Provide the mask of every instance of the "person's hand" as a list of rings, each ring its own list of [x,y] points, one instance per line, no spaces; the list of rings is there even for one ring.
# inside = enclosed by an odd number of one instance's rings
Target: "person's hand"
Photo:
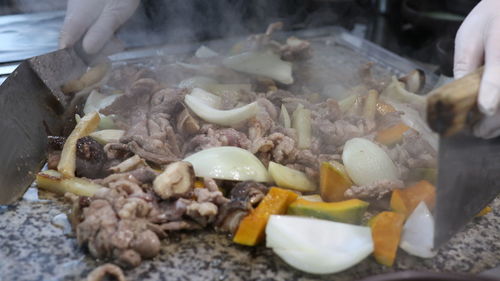
[[[485,138],[490,138],[500,135],[500,113],[499,109],[500,97],[500,0],[483,0],[473,9],[463,22],[458,31],[455,40],[454,71],[455,80],[473,71],[484,63],[485,67],[478,98],[478,106],[481,112],[486,115],[486,118],[474,128],[475,135]]]
[[[98,53],[111,39],[114,33],[124,22],[130,18],[138,6],[141,0],[68,0],[68,4],[64,23],[60,34],[59,47],[64,48],[74,45],[77,41],[83,38],[82,44],[84,51],[90,54]]]

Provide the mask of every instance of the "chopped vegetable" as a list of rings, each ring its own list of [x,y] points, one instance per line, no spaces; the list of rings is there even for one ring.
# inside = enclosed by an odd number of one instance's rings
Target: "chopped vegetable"
[[[212,123],[224,126],[228,126],[240,123],[256,115],[258,110],[257,102],[254,102],[241,107],[228,110],[219,110],[208,105],[202,100],[196,97],[189,95],[185,95],[185,101],[186,105],[198,116],[204,120]]]
[[[384,116],[390,113],[396,112],[396,109],[391,105],[387,103],[383,102],[379,100],[376,105],[377,112],[382,116]]]
[[[331,202],[340,201],[345,199],[344,193],[348,189],[353,185],[353,183],[347,174],[344,165],[336,161],[332,161],[328,162],[323,162],[320,167],[320,190],[321,196],[324,201]]]
[[[268,167],[269,174],[275,183],[280,187],[292,189],[300,191],[315,191],[317,188],[316,184],[309,179],[303,172],[293,169],[271,161]]]
[[[400,142],[403,138],[403,134],[411,128],[402,122],[382,130],[378,131],[375,137],[376,141],[387,146],[390,146]]]
[[[357,95],[350,95],[346,97],[338,102],[340,110],[344,113],[345,113],[351,109],[354,105],[356,102],[359,96]]]
[[[426,105],[426,100],[425,96],[417,95],[408,91],[404,88],[404,84],[398,81],[396,77],[392,77],[392,81],[384,90],[381,95],[386,97],[392,100],[395,100],[400,102],[412,104],[418,107],[422,107]]]
[[[76,147],[78,139],[88,135],[96,129],[99,123],[100,119],[98,112],[94,112],[84,116],[76,126],[67,139],[63,147],[61,154],[60,160],[58,164],[57,169],[64,177],[75,177],[76,157]]]
[[[403,228],[403,232],[401,240],[400,247],[408,253],[412,255],[424,258],[433,258],[436,254],[433,248],[434,234],[434,219],[425,202],[421,201],[408,218]]]
[[[64,177],[62,174],[54,170],[46,170],[37,174],[36,179],[36,183],[39,188],[58,194],[63,195],[67,192],[69,192],[79,196],[91,196],[99,189],[104,187],[85,179],[73,177],[69,178]]]
[[[250,246],[255,246],[264,240],[265,228],[270,215],[279,214],[284,214],[291,202],[295,201],[298,196],[297,194],[291,191],[275,187],[272,187],[267,194],[259,204],[255,210],[245,217],[243,218],[233,239],[234,242],[240,244]]]
[[[409,187],[402,189],[397,189],[392,192],[390,203],[391,208],[395,211],[404,215],[408,217],[421,201],[424,201],[431,209],[435,206],[436,189],[429,181],[423,180]]]
[[[103,130],[92,132],[89,136],[91,137],[101,144],[104,145],[108,143],[118,143],[120,138],[124,135],[125,131],[124,130],[110,129],[106,129],[108,130]]]
[[[491,212],[492,210],[493,209],[489,206],[488,206],[484,208],[476,215],[476,217],[480,217],[485,215]]]
[[[298,148],[305,149],[310,148],[311,144],[311,129],[312,131],[311,124],[311,111],[300,107],[299,107],[292,113],[292,128],[296,129],[297,135],[297,144]]]
[[[194,188],[205,188],[205,185],[203,181],[201,180],[195,180],[194,184]]]
[[[422,137],[425,140],[437,151],[438,149],[438,135],[432,131],[429,127],[427,123],[416,109],[412,107],[407,104],[404,104],[392,101],[386,101],[393,106],[399,111],[404,112],[404,113],[401,117],[402,122],[403,122],[410,127],[416,130]]]
[[[292,75],[292,63],[284,61],[280,59],[279,55],[269,52],[246,52],[240,54],[225,58],[222,63],[227,67],[235,70],[241,72],[270,78],[284,84],[292,84],[294,81]]]
[[[219,147],[215,147],[203,150],[193,154],[183,160],[189,162],[193,165],[196,177],[210,177],[216,179],[221,179],[241,181],[252,180],[258,182],[269,182],[270,178],[267,170],[260,160],[247,150],[241,148],[228,146],[223,146]]]
[[[88,71],[82,75],[79,79],[70,81],[61,87],[62,93],[73,93],[78,92],[90,86],[92,86],[103,80],[103,79],[110,68],[110,64],[108,62],[104,62],[88,69]]]
[[[416,93],[420,91],[423,87],[425,84],[425,74],[422,70],[418,69],[415,69],[409,73],[404,76],[399,78],[399,81],[404,83],[405,87],[405,89],[412,93]]]
[[[98,111],[112,104],[117,97],[121,96],[121,94],[112,94],[110,95],[102,94],[96,90],[93,90],[88,96],[84,107],[83,112],[86,115],[93,112]]]
[[[283,105],[282,103],[279,117],[279,121],[281,125],[285,128],[291,128],[291,121],[290,116],[284,104]]]
[[[344,165],[349,176],[356,185],[367,185],[379,180],[394,180],[398,179],[399,175],[397,168],[385,151],[376,144],[366,139],[360,138],[354,138],[349,140],[345,143],[342,158]]]
[[[373,243],[371,235],[371,231],[369,227],[359,226],[348,224],[317,219],[289,216],[282,216],[272,215],[270,218],[266,228],[266,240],[267,247],[272,248],[274,252],[290,265],[298,269],[309,273],[318,274],[329,274],[339,272],[351,267],[365,259],[373,250]]]
[[[372,232],[372,236],[374,244],[374,256],[377,262],[383,265],[392,266],[394,262],[401,236],[403,225],[405,219],[404,215],[394,212],[383,211],[370,220],[370,225]]]
[[[337,202],[313,202],[302,199],[298,199],[290,205],[288,209],[288,214],[293,215],[312,217],[334,221],[355,224],[359,224],[369,204],[369,203],[357,199],[353,199]]]
[[[102,94],[96,90],[93,90],[88,97],[84,106],[83,112],[85,115],[89,114],[93,112],[97,112],[113,103],[116,98],[122,94],[114,94],[108,95]],[[101,129],[115,129],[114,119],[113,121],[113,115],[107,116],[99,113],[100,117],[100,122],[98,128]]]
[[[196,50],[195,55],[198,58],[210,58],[218,56],[219,54],[213,50],[203,45]]]
[[[199,88],[195,88],[191,90],[190,96],[195,97],[201,100],[205,104],[213,108],[218,109],[221,107],[222,101],[221,97],[218,96],[204,90],[204,89]]]
[[[321,196],[317,194],[312,194],[314,195],[305,195],[299,196],[299,199],[301,199],[313,202],[324,202],[321,197]]]
[[[375,119],[375,115],[377,111],[376,108],[377,103],[379,94],[376,90],[369,90],[366,98],[363,109],[363,116],[365,119],[373,121]]]

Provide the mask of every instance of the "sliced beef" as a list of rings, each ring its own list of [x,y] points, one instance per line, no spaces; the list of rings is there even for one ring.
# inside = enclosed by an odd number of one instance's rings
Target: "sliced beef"
[[[331,120],[322,118],[317,118],[313,120],[313,133],[318,136],[323,144],[330,145],[334,145],[337,147],[343,146],[344,143],[348,140],[357,137],[361,137],[369,134],[375,128],[374,125],[361,118],[351,117],[346,117],[332,122]]]
[[[260,183],[248,181],[238,183],[231,189],[230,196],[230,200],[220,206],[220,210],[217,216],[215,223],[216,229],[221,232],[227,232],[234,234],[240,222],[250,211],[254,207],[264,198],[268,191],[268,187]]]
[[[190,152],[194,152],[213,147],[226,146],[234,146],[246,149],[248,148],[251,142],[244,133],[232,128],[218,128],[212,125],[204,125],[201,129],[199,134],[194,136],[184,144],[183,150],[189,154]]]
[[[296,146],[295,140],[281,133],[273,133],[266,137],[261,137],[254,141],[249,149],[249,151],[257,155],[258,158],[267,166],[270,160],[281,164],[286,164],[295,162],[299,153],[299,150]]]
[[[353,186],[346,190],[344,194],[346,198],[356,198],[370,200],[378,200],[382,199],[385,195],[389,194],[392,190],[404,188],[404,182],[400,180],[380,180],[368,185],[362,186]]]

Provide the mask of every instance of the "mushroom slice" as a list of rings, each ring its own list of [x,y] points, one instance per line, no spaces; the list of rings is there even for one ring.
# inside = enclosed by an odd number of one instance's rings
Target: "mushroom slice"
[[[422,70],[418,69],[415,69],[409,73],[404,76],[399,78],[399,81],[404,83],[405,85],[405,89],[410,92],[413,93],[417,93],[422,89],[425,84],[425,74]]]
[[[195,178],[193,166],[188,162],[180,161],[169,164],[166,168],[159,176],[157,176],[153,182],[153,189],[157,195],[158,195],[163,199],[168,199],[172,197],[181,197],[186,195],[192,190],[194,183]]]

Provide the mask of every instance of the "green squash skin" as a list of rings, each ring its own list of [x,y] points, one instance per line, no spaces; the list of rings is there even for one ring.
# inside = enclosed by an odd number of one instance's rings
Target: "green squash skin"
[[[288,209],[287,214],[292,215],[311,217],[339,222],[347,223],[352,224],[360,224],[362,219],[369,204],[367,203],[359,204],[350,208],[322,208],[318,206],[307,205],[298,203],[292,203]]]

